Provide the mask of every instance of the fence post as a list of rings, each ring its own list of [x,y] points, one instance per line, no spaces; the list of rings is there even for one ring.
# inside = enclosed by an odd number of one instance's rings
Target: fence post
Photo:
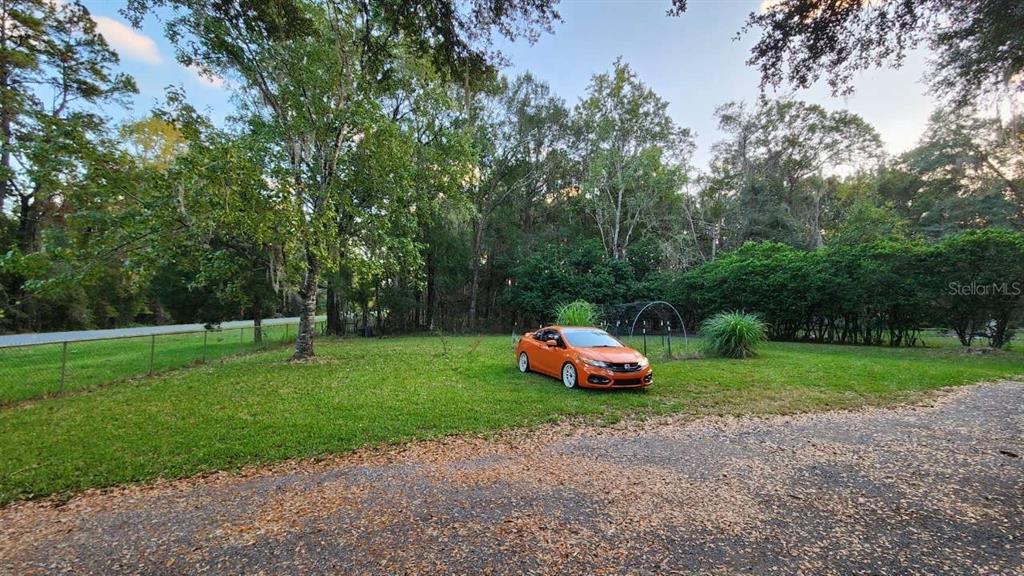
[[[62,360],[60,376],[59,393],[63,391],[65,385],[66,371],[67,358],[68,342],[64,341],[62,345]]]
[[[155,342],[155,333],[151,337],[151,342],[149,364],[149,370],[148,374],[152,375],[154,371],[154,364]]]
[[[204,330],[203,353],[202,360],[204,364],[207,362],[208,353],[207,346],[208,336],[209,330]]]
[[[646,329],[646,325],[642,326],[643,342],[644,354],[646,357],[647,353],[647,346]]]
[[[668,355],[671,360],[672,357],[672,350],[671,327],[671,322],[669,322],[667,328],[667,337],[668,351]]]

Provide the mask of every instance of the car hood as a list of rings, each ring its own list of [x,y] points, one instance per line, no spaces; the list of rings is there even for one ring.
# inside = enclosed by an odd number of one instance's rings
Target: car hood
[[[584,357],[605,362],[616,363],[635,363],[640,361],[643,356],[635,350],[625,347],[598,347],[596,348],[579,348],[579,353]]]

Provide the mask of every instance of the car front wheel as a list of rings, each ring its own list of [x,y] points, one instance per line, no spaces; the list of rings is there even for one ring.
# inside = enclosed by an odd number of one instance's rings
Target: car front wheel
[[[574,366],[570,363],[565,363],[562,368],[562,382],[566,388],[575,388],[577,385],[577,372]]]
[[[521,352],[518,357],[518,367],[521,373],[526,373],[529,369],[529,361],[526,352]]]

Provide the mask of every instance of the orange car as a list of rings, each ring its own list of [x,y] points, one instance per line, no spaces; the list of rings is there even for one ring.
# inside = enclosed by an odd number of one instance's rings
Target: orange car
[[[527,332],[519,340],[516,346],[516,355],[519,370],[524,373],[533,371],[561,379],[566,388],[640,388],[648,386],[653,382],[653,373],[647,358],[637,351],[627,346],[604,331],[596,328],[549,326],[534,332]]]

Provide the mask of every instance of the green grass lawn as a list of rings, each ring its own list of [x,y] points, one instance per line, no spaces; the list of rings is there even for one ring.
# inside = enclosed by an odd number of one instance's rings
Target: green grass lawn
[[[0,404],[16,402],[55,393],[87,389],[119,380],[148,374],[150,369],[151,336],[68,343],[63,385],[61,381],[61,371],[64,352],[61,343],[22,347],[0,348]],[[196,333],[157,335],[153,347],[152,368],[154,372],[161,372],[205,361],[216,361],[232,355],[259,350],[264,347],[290,345],[296,332],[295,325],[269,325],[263,327],[263,346],[255,344],[253,328],[212,331],[207,334]]]
[[[613,421],[625,415],[681,412],[694,415],[726,413],[774,413],[893,403],[939,387],[1024,374],[1024,355],[1013,352],[981,357],[965,355],[954,349],[898,349],[779,343],[766,345],[761,356],[747,361],[714,359],[659,361],[661,338],[648,340],[648,353],[654,361],[656,384],[647,391],[597,392],[565,389],[554,379],[516,372],[510,336],[449,338],[447,355],[439,337],[415,337],[318,341],[319,360],[306,364],[287,364],[288,350],[278,349],[67,396],[0,408],[0,504],[23,498],[236,467],[244,465],[341,452],[369,445],[543,423],[571,415],[589,416],[599,421]]]

